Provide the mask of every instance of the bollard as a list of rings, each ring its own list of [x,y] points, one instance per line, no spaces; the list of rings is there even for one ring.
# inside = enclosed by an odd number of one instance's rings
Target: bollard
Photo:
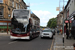
[[[75,42],[73,45],[74,49],[75,50]]]

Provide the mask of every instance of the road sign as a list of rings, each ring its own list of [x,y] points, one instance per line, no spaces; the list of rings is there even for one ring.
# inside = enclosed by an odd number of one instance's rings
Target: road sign
[[[59,7],[56,7],[56,11],[59,11]]]

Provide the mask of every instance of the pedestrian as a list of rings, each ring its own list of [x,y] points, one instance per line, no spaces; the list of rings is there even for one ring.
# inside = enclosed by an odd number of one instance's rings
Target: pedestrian
[[[59,34],[59,30],[57,30],[58,36]]]
[[[67,27],[66,31],[66,35],[67,35],[66,39],[70,38],[69,37],[69,31]]]
[[[71,34],[71,30],[69,30],[69,36],[70,40],[72,35]]]
[[[62,27],[60,30],[60,34],[62,35]]]

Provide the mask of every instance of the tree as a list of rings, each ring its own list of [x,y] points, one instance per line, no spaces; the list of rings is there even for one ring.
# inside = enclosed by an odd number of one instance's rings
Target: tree
[[[55,28],[57,24],[56,19],[57,18],[53,18],[49,19],[49,20],[47,24],[47,27],[51,28]]]

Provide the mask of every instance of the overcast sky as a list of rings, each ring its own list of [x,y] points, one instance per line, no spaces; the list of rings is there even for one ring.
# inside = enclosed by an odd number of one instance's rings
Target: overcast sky
[[[24,0],[26,4],[30,4],[30,8],[33,13],[36,14],[40,18],[40,26],[46,26],[48,21],[49,21],[49,19],[54,18],[57,16],[57,14],[59,13],[59,11],[56,11],[56,7],[59,7],[59,0]],[[61,5],[61,7],[63,6],[63,0],[61,0],[61,2],[60,2],[61,4],[60,5]],[[64,5],[66,5],[64,4]],[[66,1],[66,0],[65,1]],[[65,2],[66,3],[66,2]]]

